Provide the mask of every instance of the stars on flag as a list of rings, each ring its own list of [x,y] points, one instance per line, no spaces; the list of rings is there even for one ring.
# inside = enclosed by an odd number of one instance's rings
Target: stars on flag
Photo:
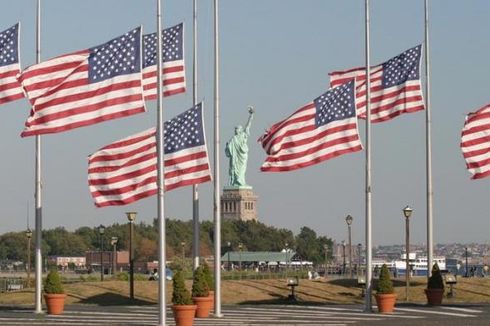
[[[5,66],[13,64],[18,62],[18,31],[19,25],[17,24],[4,31],[0,32],[0,66]]]

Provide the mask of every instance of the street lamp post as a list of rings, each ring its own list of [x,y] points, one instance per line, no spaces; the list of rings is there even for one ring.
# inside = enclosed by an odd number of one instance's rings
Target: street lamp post
[[[408,205],[403,209],[403,213],[405,217],[406,223],[406,273],[405,271],[406,277],[406,301],[410,300],[409,299],[410,274],[409,254],[410,254],[409,233],[409,220],[413,210]]]
[[[358,249],[358,262],[357,275],[358,277],[362,275],[361,271],[362,257],[362,244],[360,243],[357,245]]]
[[[105,232],[105,226],[101,225],[98,227],[98,231],[100,236],[100,259],[101,277],[101,281],[103,281],[104,275],[103,256],[104,244],[103,240],[103,236]]]
[[[182,261],[184,264],[185,260],[185,248],[186,242],[182,241],[181,243],[182,253]]]
[[[239,269],[241,273],[242,267],[242,256],[241,256],[243,245],[244,244],[240,243],[238,244],[239,252]]]
[[[27,272],[27,287],[30,287],[30,272],[31,260],[30,256],[31,248],[31,244],[32,232],[29,227],[25,232],[27,239],[27,262],[26,266]]]
[[[328,244],[324,244],[325,258],[325,262],[324,275],[326,279],[327,276],[327,271],[328,255]]]
[[[287,278],[289,263],[289,254],[288,243],[285,243],[286,259],[286,276]]]
[[[130,290],[129,288],[130,299],[134,299],[134,267],[133,242],[133,228],[134,222],[136,218],[137,213],[135,212],[126,212],[126,215],[129,222],[129,274]],[[165,271],[165,266],[160,266],[160,272]],[[160,277],[164,277],[164,273],[160,273]]]
[[[228,261],[228,271],[232,270],[231,269],[230,260],[231,242],[227,242],[228,251],[227,255]]]
[[[468,249],[469,248],[465,247],[465,277],[469,277],[468,262]]]
[[[113,260],[112,275],[114,276],[116,275],[117,263],[117,249],[118,237],[112,237],[111,240],[111,244],[113,247]]]
[[[351,230],[351,226],[353,221],[353,217],[351,215],[347,215],[345,219],[348,227],[348,232],[349,250],[349,275],[352,280],[353,275],[352,266],[352,247]]]
[[[345,241],[342,241],[343,255],[342,273],[343,276],[345,274],[346,260],[345,248],[346,244]]]

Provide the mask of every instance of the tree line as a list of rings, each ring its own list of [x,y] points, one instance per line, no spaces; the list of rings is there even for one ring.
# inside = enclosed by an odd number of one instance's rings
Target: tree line
[[[297,252],[301,259],[321,263],[325,258],[325,244],[332,248],[332,239],[317,235],[315,231],[305,226],[301,228],[299,233],[295,236],[291,230],[266,225],[260,222],[223,219],[221,227],[222,231],[222,253],[229,251],[238,251],[240,243],[243,251],[280,251],[286,247]],[[86,251],[98,250],[102,247],[106,250],[111,250],[111,237],[118,237],[117,250],[129,250],[129,225],[116,223],[105,227],[105,233],[101,238],[97,227],[81,227],[72,232],[62,227],[42,231],[42,251],[44,256],[84,256]],[[183,254],[187,257],[192,256],[193,222],[170,219],[166,219],[166,247],[168,260]],[[142,222],[134,224],[133,242],[136,261],[150,261],[158,259],[158,232],[157,223],[155,219],[152,224]],[[10,232],[0,235],[0,260],[27,261],[27,239],[25,231],[20,232]],[[210,221],[201,221],[200,226],[200,256],[209,256],[213,255],[214,224]],[[31,260],[34,260],[34,245],[35,233],[33,233],[31,247]]]

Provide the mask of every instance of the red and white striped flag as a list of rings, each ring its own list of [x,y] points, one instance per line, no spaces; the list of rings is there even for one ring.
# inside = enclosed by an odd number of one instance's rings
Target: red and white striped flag
[[[152,128],[145,131],[116,142],[104,147],[89,157],[88,177],[89,181],[89,188],[96,206],[101,207],[115,205],[124,205],[157,194],[157,156],[156,129]],[[165,123],[165,129],[164,142],[165,190],[168,191],[179,187],[207,182],[211,180],[208,155],[206,146],[202,114],[202,105],[201,103]]]
[[[329,90],[325,93],[297,111],[288,118],[273,125],[259,140],[268,155],[260,170],[268,172],[277,172],[290,171],[312,165],[344,154],[362,150],[362,146],[359,138],[355,105],[355,80]]]
[[[487,105],[475,112],[468,114],[462,131],[461,142],[461,147],[468,171],[472,174],[472,179],[478,179],[490,176],[490,105]]]
[[[104,44],[85,50],[57,57],[29,67],[20,74],[19,79],[32,106],[31,113],[26,123],[26,127],[21,137],[60,132],[109,120],[145,112],[142,87],[141,60],[141,28],[137,28]]]
[[[390,120],[404,113],[410,113],[419,111],[425,109],[420,78],[421,50],[422,45],[418,45],[387,61],[377,66],[371,68],[371,121],[374,123],[386,121]],[[365,66],[344,71],[338,71],[329,73],[330,77],[330,87],[335,87],[345,83],[350,80],[355,79],[357,83],[357,87],[356,104],[359,118],[366,119],[366,81]]]
[[[19,47],[19,32],[20,26],[19,23],[0,33],[0,104],[6,103],[25,97],[21,86],[16,77],[20,72]]]
[[[183,42],[184,28],[184,24],[182,23],[163,30],[162,37],[162,53],[163,65],[162,69],[163,89],[164,96],[169,96],[185,92],[186,88],[185,77],[184,50]],[[143,40],[143,78],[144,96],[145,100],[152,100],[157,98],[157,33],[144,35]]]

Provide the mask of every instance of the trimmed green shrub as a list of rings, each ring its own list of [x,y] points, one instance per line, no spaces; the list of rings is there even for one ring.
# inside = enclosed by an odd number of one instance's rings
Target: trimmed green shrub
[[[44,292],[48,294],[62,294],[65,292],[64,291],[60,275],[59,274],[56,269],[52,269],[48,274],[44,285]]]
[[[172,303],[176,305],[192,305],[193,303],[191,296],[189,292],[185,286],[183,275],[181,271],[177,271],[173,277],[173,284]]]
[[[194,271],[194,275],[192,287],[192,297],[207,297],[209,294],[209,289],[204,271],[202,266],[200,266]]]
[[[215,285],[214,284],[214,278],[210,268],[209,269],[209,265],[205,262],[203,262],[201,266],[202,266],[202,268],[205,278],[209,290],[214,290]]]
[[[429,277],[427,289],[444,289],[444,284],[441,272],[437,263],[435,263],[431,271],[431,276]]]
[[[376,290],[378,294],[390,294],[394,293],[393,284],[391,280],[389,271],[386,264],[383,264],[380,273],[379,279],[378,281]]]

